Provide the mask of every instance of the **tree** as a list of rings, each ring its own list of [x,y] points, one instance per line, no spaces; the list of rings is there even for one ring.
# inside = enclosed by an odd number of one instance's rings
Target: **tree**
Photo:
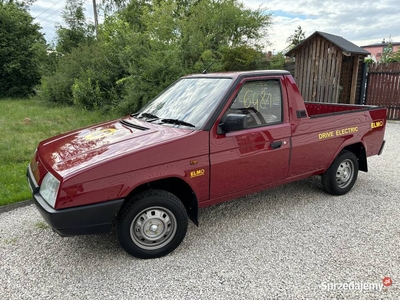
[[[54,102],[60,102],[84,106],[88,109],[112,109],[124,113],[134,112],[149,101],[161,91],[182,75],[202,71],[212,64],[208,71],[218,71],[238,69],[257,69],[262,57],[256,42],[265,36],[265,30],[269,28],[271,21],[271,16],[261,9],[255,10],[246,9],[239,0],[168,0],[164,1],[137,0],[128,2],[125,7],[106,17],[104,23],[99,26],[98,36],[91,43],[81,44],[61,57],[56,68],[56,72],[42,78],[41,94],[44,98]]]
[[[276,55],[272,56],[273,57],[269,60],[269,64],[268,69],[273,70],[283,70],[284,68],[285,62],[285,58],[283,52],[278,52]]]
[[[395,62],[400,62],[400,49],[392,53],[391,57],[394,63]]]
[[[221,51],[227,48],[236,48],[242,46],[249,46],[253,45],[262,37],[266,36],[265,32],[269,27],[271,23],[271,15],[261,9],[253,10],[245,8],[243,3],[235,0],[225,0],[219,1],[204,0],[192,2],[178,22],[180,43],[182,49],[184,62],[186,66],[195,66],[194,71],[201,71],[204,67],[210,63],[201,59],[205,51],[211,51],[213,55],[212,60],[221,60]]]
[[[395,52],[393,51],[393,47],[391,43],[389,43],[384,49],[381,59],[380,58],[379,63],[385,63],[400,62],[400,50],[399,50]]]
[[[265,36],[264,31],[271,25],[271,15],[260,9],[256,10],[246,9],[242,3],[236,0],[224,0],[216,1],[210,0],[150,1],[140,0],[131,2],[123,13],[124,20],[129,23],[138,36],[129,39],[129,44],[120,53],[127,54],[126,50],[130,49],[131,56],[124,65],[130,65],[126,72],[130,74],[125,82],[127,93],[124,98],[125,107],[138,108],[150,100],[159,92],[180,76],[184,74],[200,72],[209,67],[208,71],[255,69],[261,60],[261,55],[254,45],[256,41]]]
[[[0,0],[0,97],[14,97],[19,96],[23,97],[33,93],[34,86],[39,83],[40,78],[39,59],[45,50],[43,46],[45,42],[43,35],[39,32],[40,28],[39,25],[33,23],[33,19],[29,13],[26,5],[10,1]]]
[[[286,42],[289,43],[288,49],[290,50],[302,42],[305,38],[305,33],[302,29],[300,25],[299,25],[295,31],[294,34],[290,35],[287,39]]]
[[[263,53],[252,48],[248,46],[240,46],[235,48],[227,48],[222,51],[222,63],[224,71],[237,71],[250,70],[254,70],[259,68],[263,59]]]
[[[63,53],[70,53],[74,47],[75,48],[89,40],[93,37],[94,27],[89,26],[86,20],[84,12],[84,0],[67,0],[66,5],[62,12],[62,17],[67,26],[57,25],[57,36],[56,38],[57,42],[56,51]]]
[[[113,14],[113,12],[120,10],[121,10],[127,6],[130,1],[128,0],[101,0],[98,4],[98,8],[99,6],[106,16],[109,15]]]

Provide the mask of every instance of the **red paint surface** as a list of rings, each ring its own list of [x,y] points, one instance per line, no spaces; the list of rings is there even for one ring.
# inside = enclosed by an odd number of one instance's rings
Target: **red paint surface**
[[[159,125],[127,117],[126,121],[148,129],[143,130],[125,126],[118,120],[82,129],[51,138],[40,143],[36,154],[31,163],[32,170],[38,164],[33,173],[39,186],[47,171],[52,172],[61,182],[56,209],[64,208],[102,202],[125,197],[140,185],[157,180],[172,177],[182,179],[191,187],[195,194],[200,208],[253,192],[324,172],[342,149],[350,145],[361,143],[366,150],[367,156],[376,155],[379,151],[384,136],[386,109],[369,108],[365,106],[322,104],[322,103],[305,105],[293,78],[286,73],[261,71],[255,72],[231,73],[200,75],[214,77],[233,77],[235,86],[230,89],[231,94],[221,100],[219,115],[215,113],[210,130],[197,130]],[[283,123],[222,134],[218,134],[218,125],[244,80],[277,78],[281,81],[283,102]],[[336,131],[357,127],[357,132],[346,134],[336,135]],[[313,117],[298,118],[296,113],[303,110]],[[383,120],[383,126],[371,129],[371,122]],[[321,139],[319,134],[331,132],[336,136]],[[282,142],[282,147],[275,149],[270,147],[273,142]],[[192,177],[190,174],[199,170],[201,175]],[[328,115],[318,116],[323,113]]]

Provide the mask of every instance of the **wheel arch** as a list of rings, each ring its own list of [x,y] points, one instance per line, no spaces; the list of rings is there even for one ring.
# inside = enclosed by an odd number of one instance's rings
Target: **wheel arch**
[[[365,148],[363,144],[363,143],[360,142],[355,144],[349,145],[343,148],[340,152],[341,152],[344,150],[346,150],[354,153],[358,159],[359,169],[361,171],[368,172],[368,168],[366,152]]]
[[[188,183],[181,179],[176,177],[171,177],[169,178],[165,178],[145,183],[138,186],[134,189],[126,196],[125,201],[130,201],[137,194],[144,191],[153,189],[157,189],[167,191],[175,195],[183,204],[185,208],[189,218],[197,227],[198,225],[198,203],[197,198],[195,193]]]

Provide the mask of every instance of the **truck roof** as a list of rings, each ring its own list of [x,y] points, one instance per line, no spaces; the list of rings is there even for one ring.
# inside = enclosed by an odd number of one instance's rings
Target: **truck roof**
[[[185,76],[183,77],[186,78],[193,78],[206,77],[210,78],[215,77],[222,77],[235,79],[239,77],[247,77],[268,76],[275,76],[290,75],[290,71],[280,70],[259,70],[255,71],[246,71],[224,72],[208,73],[202,74],[193,74]]]

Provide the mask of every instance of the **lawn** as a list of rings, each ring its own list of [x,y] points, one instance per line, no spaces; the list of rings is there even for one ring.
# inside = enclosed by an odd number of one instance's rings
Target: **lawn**
[[[1,130],[0,141],[0,206],[13,203],[24,200],[31,199],[31,193],[27,183],[26,174],[27,165],[31,158],[37,145],[40,141],[52,136],[74,129],[112,119],[118,117],[114,115],[106,115],[99,112],[87,111],[83,109],[75,107],[68,107],[50,106],[36,99],[4,99],[0,101],[0,126]]]

